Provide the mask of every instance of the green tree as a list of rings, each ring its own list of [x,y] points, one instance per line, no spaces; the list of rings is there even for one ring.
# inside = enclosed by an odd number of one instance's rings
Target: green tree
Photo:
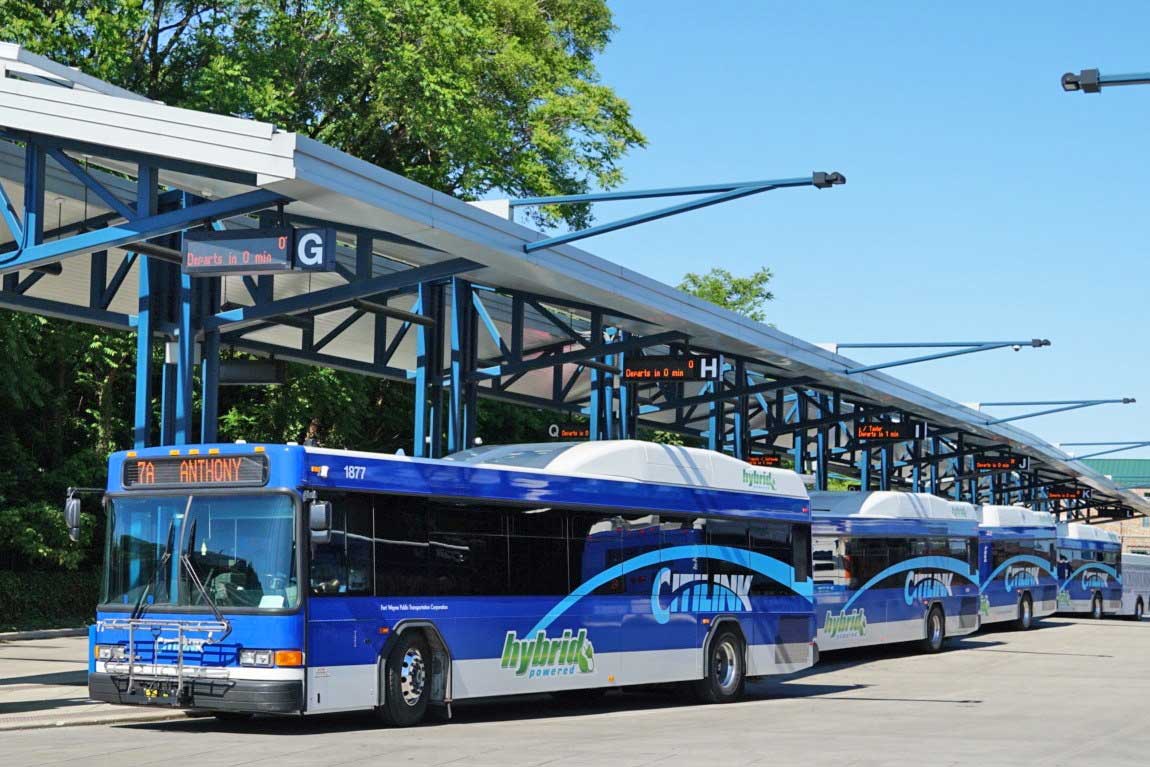
[[[169,104],[263,120],[319,140],[448,193],[470,199],[494,190],[516,196],[569,194],[616,186],[623,179],[618,163],[628,150],[646,143],[632,123],[628,104],[599,80],[594,59],[607,45],[615,28],[605,0],[0,0],[0,39],[13,40],[58,61]],[[540,221],[584,225],[590,216],[585,205],[542,211]]]
[[[728,270],[718,267],[712,267],[706,274],[687,273],[679,284],[678,289],[745,316],[757,322],[763,322],[766,318],[765,304],[775,297],[768,288],[773,273],[766,267],[762,267],[750,275],[743,277],[736,277]]]
[[[632,123],[628,104],[600,81],[595,62],[615,32],[605,0],[0,0],[0,38],[166,104],[263,120],[316,139],[465,200],[491,193],[526,196],[578,193],[621,183],[621,157],[646,141]],[[80,557],[68,550],[58,509],[67,485],[102,485],[108,451],[130,445],[134,348],[129,335],[0,311],[0,355],[10,382],[0,393],[0,411],[20,416],[0,420],[0,445],[6,457],[0,469],[0,569],[43,565],[75,567],[97,559],[101,524],[92,525],[96,540]],[[409,385],[294,365],[285,386],[225,390],[221,396],[221,437],[276,441],[313,438],[323,444],[389,451],[410,446],[412,391]],[[486,401],[479,412],[481,434],[505,441],[536,438],[555,416]],[[590,219],[586,206],[540,211],[540,223],[582,226]]]

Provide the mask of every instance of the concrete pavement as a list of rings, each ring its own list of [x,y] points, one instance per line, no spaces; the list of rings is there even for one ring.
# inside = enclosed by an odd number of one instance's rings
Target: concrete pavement
[[[1150,726],[1145,717],[1145,701],[1150,700],[1150,624],[1057,618],[1028,633],[996,631],[954,642],[954,650],[928,657],[907,648],[828,654],[820,668],[796,677],[752,685],[748,702],[724,706],[685,705],[674,694],[662,692],[615,693],[597,707],[562,706],[538,697],[457,706],[453,722],[400,730],[380,729],[368,716],[268,719],[237,725],[202,719],[2,733],[0,757],[5,765],[160,765],[177,760],[207,767],[214,765],[339,765],[389,763],[492,765],[645,765],[658,764],[777,765],[1013,765],[1145,765],[1150,751]]]
[[[40,727],[184,718],[187,714],[161,709],[140,709],[117,706],[89,701],[87,695],[87,636],[56,636],[38,639],[17,641],[0,641],[0,731]]]

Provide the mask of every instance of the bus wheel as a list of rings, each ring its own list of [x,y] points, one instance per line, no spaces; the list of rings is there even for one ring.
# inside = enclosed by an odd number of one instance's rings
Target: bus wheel
[[[384,702],[377,709],[378,716],[385,724],[402,727],[419,723],[426,713],[430,691],[430,649],[419,631],[408,631],[401,635],[387,658],[384,677]]]
[[[924,650],[929,653],[939,653],[943,648],[945,637],[945,623],[943,609],[935,604],[931,609],[927,619],[926,630],[926,636],[923,642]]]
[[[1101,619],[1103,616],[1103,603],[1100,595],[1095,594],[1092,599],[1091,612],[1090,614],[1092,619]]]
[[[1031,598],[1029,594],[1024,594],[1019,604],[1018,616],[1015,623],[1015,627],[1019,630],[1024,631],[1028,630],[1032,627],[1033,619],[1033,612]]]
[[[745,686],[745,649],[742,640],[736,632],[728,629],[720,629],[713,639],[710,648],[707,666],[707,676],[695,683],[696,698],[705,703],[727,703],[739,699],[743,694]]]

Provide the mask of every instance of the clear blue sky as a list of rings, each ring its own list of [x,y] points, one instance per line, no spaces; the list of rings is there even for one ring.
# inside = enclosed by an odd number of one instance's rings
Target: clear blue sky
[[[1150,71],[1150,3],[1018,3],[664,2],[612,2],[619,31],[600,63],[602,78],[633,104],[634,118],[651,143],[625,160],[628,188],[799,176],[815,170],[841,171],[849,184],[830,190],[782,190],[586,241],[582,247],[669,283],[714,264],[744,274],[764,264],[774,271],[771,319],[781,330],[811,341],[1007,340],[1045,336],[1055,344],[1043,350],[997,351],[899,369],[894,374],[963,402],[1136,396],[1141,404],[1107,406],[1018,423],[1050,441],[1150,439],[1150,366],[1143,355],[1150,276],[1146,231],[1150,224],[1150,86],[1112,89],[1096,95],[1066,94],[1058,86],[1061,73],[1094,66],[1111,73]],[[637,210],[630,202],[597,206],[600,221]],[[883,352],[858,352],[857,358],[880,362]]]

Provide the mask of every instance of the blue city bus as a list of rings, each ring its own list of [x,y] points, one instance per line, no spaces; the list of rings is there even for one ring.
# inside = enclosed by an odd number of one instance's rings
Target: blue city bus
[[[1120,612],[1122,608],[1121,538],[1116,534],[1101,528],[1080,523],[1063,523],[1058,525],[1057,553],[1058,557],[1058,611],[1065,613],[1087,613],[1096,620],[1106,615]]]
[[[983,624],[1010,622],[1019,630],[1028,630],[1036,619],[1051,615],[1056,611],[1058,588],[1056,551],[1057,530],[1054,515],[1014,506],[984,505],[978,511],[981,520],[979,530],[980,607]]]
[[[977,560],[978,520],[973,511],[954,508],[946,501],[933,495],[896,492],[817,492],[811,494],[813,568],[818,649],[824,651],[879,644],[919,641],[927,652],[940,652],[946,638],[972,633],[979,628],[979,606]]]
[[[628,441],[484,447],[437,461],[291,445],[221,445],[119,452],[109,459],[105,579],[92,640],[91,698],[122,704],[160,705],[209,711],[223,718],[373,709],[386,724],[413,725],[434,705],[450,714],[451,702],[481,696],[544,692],[585,695],[613,687],[687,681],[704,702],[737,700],[747,678],[807,669],[816,659],[811,595],[809,502],[802,480],[791,471],[758,468],[710,451]]]

